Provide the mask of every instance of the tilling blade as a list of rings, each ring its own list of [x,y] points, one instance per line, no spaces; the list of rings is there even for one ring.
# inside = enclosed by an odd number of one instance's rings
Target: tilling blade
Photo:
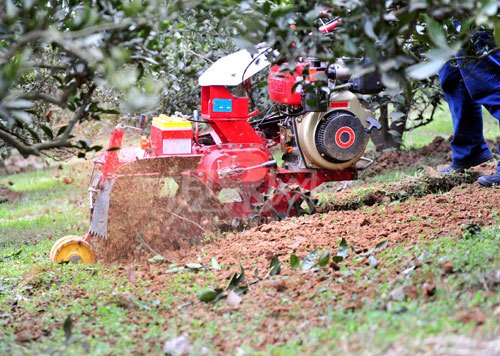
[[[90,233],[95,236],[106,238],[107,237],[108,217],[110,199],[111,191],[114,185],[114,181],[105,180],[101,189],[98,193],[96,199],[93,210],[90,226]]]

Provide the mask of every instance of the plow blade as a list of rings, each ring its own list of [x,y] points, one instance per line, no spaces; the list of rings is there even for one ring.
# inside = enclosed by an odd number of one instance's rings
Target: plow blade
[[[115,181],[111,181],[105,180],[101,189],[98,193],[93,206],[91,221],[90,226],[90,232],[93,236],[101,238],[105,238],[107,235],[107,230],[108,214],[111,191]]]
[[[196,156],[189,156],[185,157],[164,157],[139,160],[132,162],[120,167],[117,178],[107,179],[103,182],[101,189],[97,193],[93,206],[89,232],[93,236],[106,239],[108,230],[109,208],[112,191],[116,180],[121,180],[129,178],[134,178],[139,179],[149,177],[153,178],[168,177],[177,177],[183,172],[196,170],[200,161],[200,157]],[[137,192],[138,196],[141,193]]]

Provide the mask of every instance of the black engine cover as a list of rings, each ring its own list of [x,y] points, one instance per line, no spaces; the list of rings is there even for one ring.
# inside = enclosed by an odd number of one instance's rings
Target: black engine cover
[[[319,123],[316,129],[315,140],[316,147],[323,158],[333,163],[346,162],[358,156],[364,149],[369,138],[359,118],[349,111],[337,110],[329,113],[324,116]]]

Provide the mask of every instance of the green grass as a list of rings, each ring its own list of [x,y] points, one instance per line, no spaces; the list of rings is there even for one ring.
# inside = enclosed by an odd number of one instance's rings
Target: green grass
[[[0,245],[19,244],[27,242],[39,241],[48,237],[59,237],[69,234],[82,232],[88,221],[87,208],[84,201],[85,191],[81,185],[75,184],[64,184],[60,179],[55,177],[56,171],[51,171],[27,173],[1,177],[0,184],[12,183],[11,189],[22,194],[22,199],[0,205]]]
[[[437,113],[433,121],[426,125],[405,133],[403,137],[403,142],[406,148],[418,148],[430,144],[436,136],[440,136],[447,138],[453,134],[453,129],[452,122],[448,107],[447,107],[446,102]],[[499,125],[499,121],[489,114],[487,110],[483,108],[484,137],[487,139],[495,140],[500,134]]]
[[[313,328],[300,334],[283,347],[270,347],[269,350],[276,354],[286,354],[286,350],[305,351],[312,349],[319,354],[327,353],[339,340],[351,345],[360,345],[362,349],[377,353],[382,353],[396,344],[402,339],[421,340],[434,336],[456,334],[473,336],[479,330],[474,322],[465,323],[457,316],[462,312],[477,308],[487,316],[500,300],[498,294],[500,287],[492,281],[496,272],[500,266],[500,228],[496,226],[469,238],[444,238],[428,243],[424,242],[415,246],[409,251],[400,245],[382,252],[378,258],[386,263],[391,263],[391,268],[375,269],[368,267],[356,274],[357,282],[368,286],[378,284],[375,298],[363,300],[363,308],[353,311],[344,309],[327,311],[325,318],[330,321],[331,327]],[[400,301],[391,300],[390,293],[395,288],[413,286],[419,295],[416,299],[406,298]],[[493,339],[500,331],[497,318],[492,318],[484,324],[481,331],[482,337]],[[420,256],[424,253],[423,266],[405,275],[395,275],[394,270],[401,272],[415,263],[412,256]],[[433,282],[436,287],[435,294],[427,299],[423,295],[423,284]],[[447,275],[440,266],[445,261],[453,263],[453,273]],[[334,302],[328,293],[319,297],[326,304]],[[423,352],[418,347],[414,352]]]
[[[68,195],[84,193],[80,187],[58,183],[49,172],[10,177],[19,191],[25,192],[34,186],[31,182],[38,181],[37,189],[30,189],[31,198],[4,205],[0,227],[5,235],[0,258],[13,255],[21,248],[21,254],[2,260],[0,267],[0,354],[61,353],[75,355],[91,353],[95,355],[145,353],[160,354],[165,340],[187,333],[194,355],[204,350],[209,353],[219,352],[215,342],[220,335],[239,344],[240,353],[281,355],[307,353],[324,354],[343,347],[346,352],[366,351],[381,354],[408,339],[408,352],[424,352],[416,341],[439,335],[458,335],[491,339],[500,332],[497,320],[490,317],[479,327],[473,322],[464,324],[459,316],[461,312],[480,309],[486,316],[498,302],[498,285],[491,284],[491,277],[500,267],[500,229],[496,227],[484,229],[477,235],[426,240],[414,246],[398,245],[378,253],[377,259],[383,264],[376,269],[353,262],[342,267],[342,278],[332,278],[329,271],[272,277],[299,281],[305,278],[326,278],[316,289],[304,291],[304,298],[297,299],[294,291],[284,291],[269,303],[256,305],[252,298],[274,292],[272,278],[269,286],[255,286],[244,298],[247,309],[227,311],[224,302],[206,305],[197,301],[197,295],[206,287],[216,287],[218,283],[212,272],[174,274],[156,282],[145,274],[132,284],[117,266],[54,265],[48,262],[48,253],[53,241],[40,236],[37,243],[31,243],[27,232],[33,233],[38,228],[67,233],[78,233],[72,227],[83,223],[76,218],[83,208],[78,201],[68,199]],[[18,342],[15,335],[26,325],[34,323],[40,334],[34,341]],[[347,299],[328,289],[332,283],[367,291]],[[391,293],[395,288],[413,286],[419,295],[391,301]],[[24,217],[37,215],[37,209],[44,209],[48,204],[57,208],[46,210],[44,214],[52,223],[52,227],[40,224],[39,220]],[[72,336],[66,340],[63,323],[69,314],[73,318]],[[431,281],[435,286],[435,294],[426,298],[423,285]],[[412,265],[425,252],[420,267],[407,274],[400,273]],[[454,273],[444,274],[440,264],[448,261],[453,263]],[[288,315],[273,314],[276,306],[290,308]],[[362,302],[354,311],[346,306],[355,299]],[[268,335],[274,335],[282,344],[265,340]],[[17,219],[24,222],[18,225],[13,224]],[[263,342],[264,348],[255,348]]]
[[[48,261],[49,250],[57,238],[69,234],[82,234],[88,223],[85,185],[77,179],[75,184],[65,184],[54,176],[56,170],[1,177],[0,183],[13,182],[12,188],[24,195],[20,200],[0,205],[0,354],[91,354],[95,355],[122,354],[160,354],[165,341],[187,333],[193,354],[265,354],[284,355],[297,354],[364,353],[383,354],[402,346],[407,354],[428,352],[423,343],[434,336],[444,338],[450,335],[488,340],[494,339],[500,333],[499,318],[491,312],[500,303],[498,282],[494,282],[495,274],[500,268],[500,230],[498,223],[479,232],[447,237],[425,236],[416,245],[398,244],[377,253],[378,267],[373,268],[360,261],[349,260],[335,276],[328,267],[314,272],[294,272],[274,277],[253,286],[243,298],[241,308],[229,309],[223,300],[215,304],[203,304],[196,298],[202,290],[227,284],[227,280],[219,277],[234,272],[228,265],[220,272],[211,272],[166,274],[167,265],[153,266],[149,273],[143,265],[110,266],[54,265]],[[485,317],[484,323],[464,322],[461,314],[480,311]],[[37,333],[32,340],[22,342],[16,338],[24,328]],[[397,288],[415,289],[414,297],[406,293],[396,301],[392,296]],[[380,184],[400,179],[402,173],[391,173],[379,179]],[[72,318],[71,337],[67,338],[63,325],[68,316]],[[295,287],[276,293],[276,286],[282,280]],[[137,271],[136,281],[128,281],[127,274],[130,267]],[[452,263],[454,272],[444,273],[442,263]],[[308,290],[301,285],[310,279],[318,282]],[[221,340],[226,340],[227,349],[221,350]],[[429,284],[435,287],[430,295],[426,289]],[[68,167],[60,174],[72,174]],[[360,302],[355,308],[349,306],[354,302]],[[405,273],[418,262],[418,267]],[[377,206],[365,209],[376,211]],[[353,293],[342,294],[343,289]],[[418,174],[410,171],[404,174]]]

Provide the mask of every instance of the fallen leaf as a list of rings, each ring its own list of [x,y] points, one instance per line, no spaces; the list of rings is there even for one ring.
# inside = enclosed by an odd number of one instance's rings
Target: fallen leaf
[[[72,335],[72,331],[73,321],[71,315],[72,314],[68,315],[63,324],[63,328],[65,336],[65,343],[68,344]]]
[[[320,267],[324,266],[328,264],[330,260],[330,253],[329,249],[324,250],[319,257],[317,262],[316,265]]]
[[[343,237],[338,248],[337,255],[337,256],[341,256],[344,260],[346,258],[349,252],[349,247],[345,239]]]
[[[187,334],[183,333],[181,336],[165,341],[163,348],[164,355],[178,356],[182,356],[190,354],[192,348]]]
[[[240,272],[239,274],[235,272],[230,279],[230,280],[227,287],[228,290],[237,288],[239,285],[245,281],[245,273],[243,268],[241,264],[240,265]]]
[[[406,269],[401,273],[405,275],[406,275],[413,271],[416,267],[415,265],[412,266]]]
[[[229,306],[233,307],[237,307],[241,303],[242,299],[238,294],[231,290],[228,294],[227,297],[226,302]]]
[[[370,255],[368,259],[369,259],[369,263],[372,268],[376,268],[379,262],[378,261],[375,257],[376,256]]]
[[[198,295],[198,300],[202,301],[207,303],[215,300],[217,296],[217,292],[213,289],[207,289],[203,291]]]
[[[281,271],[282,267],[282,265],[280,261],[279,260],[278,256],[274,256],[271,261],[270,266],[270,268],[268,272],[268,276],[272,276],[279,275]]]
[[[200,270],[204,268],[204,266],[198,263],[187,263],[185,266],[186,268],[190,270],[194,270],[196,271]]]
[[[290,266],[292,270],[296,270],[299,266],[300,265],[300,261],[298,257],[293,253],[292,253],[290,257]]]
[[[19,250],[12,254],[4,257],[0,258],[0,262],[2,262],[6,261],[11,258],[19,256],[22,252],[22,249]]]
[[[309,270],[316,264],[316,260],[319,255],[319,250],[317,249],[315,249],[307,255],[302,263],[302,271],[304,272]]]
[[[472,322],[478,325],[482,325],[483,324],[487,321],[484,313],[481,309],[477,308],[471,310],[460,313],[456,316],[464,323],[468,323]]]
[[[447,274],[453,273],[454,269],[453,268],[453,263],[450,261],[445,261],[447,262],[443,262],[440,267],[442,268],[444,273]]]
[[[155,255],[155,256],[149,259],[148,258],[148,262],[154,264],[161,263],[165,261],[165,258],[163,256],[159,255]]]
[[[216,258],[214,257],[212,257],[211,261],[211,265],[212,269],[216,270],[220,270],[221,268],[221,267]]]

